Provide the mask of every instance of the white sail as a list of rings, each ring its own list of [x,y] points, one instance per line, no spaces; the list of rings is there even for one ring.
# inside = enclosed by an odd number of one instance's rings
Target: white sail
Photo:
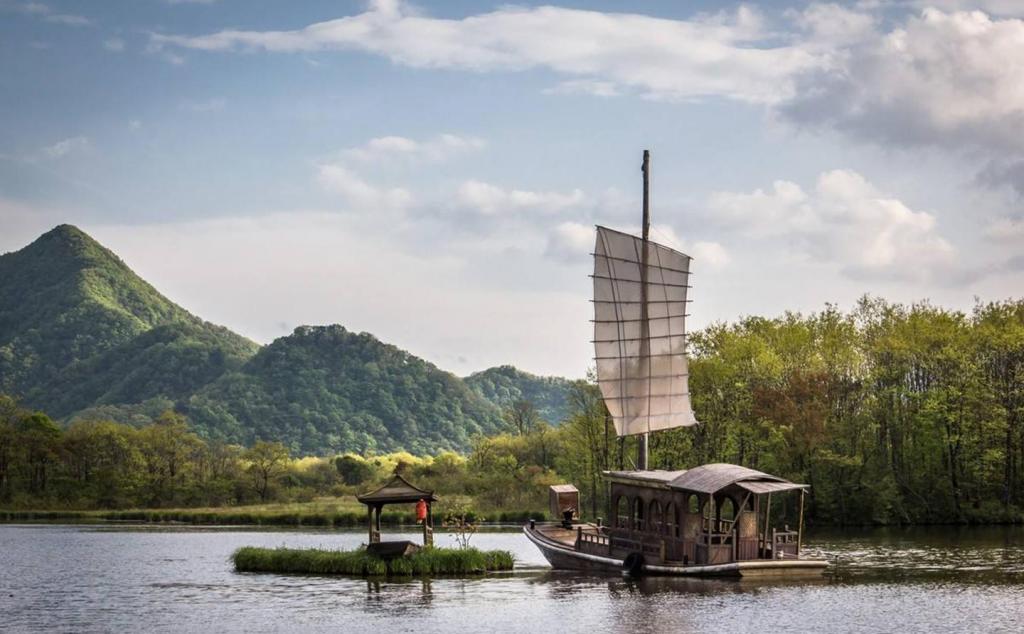
[[[696,424],[689,397],[685,326],[690,257],[684,254],[650,241],[646,242],[646,275],[642,277],[643,240],[634,236],[598,226],[594,258],[594,338],[598,383],[619,435],[630,435]],[[646,279],[646,293],[642,288],[641,279]]]

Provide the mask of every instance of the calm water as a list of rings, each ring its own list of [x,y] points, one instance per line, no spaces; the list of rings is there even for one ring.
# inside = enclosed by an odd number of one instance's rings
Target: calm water
[[[476,547],[512,549],[520,562],[515,574],[490,579],[383,582],[338,578],[233,573],[228,555],[241,545],[354,547],[364,539],[362,533],[56,525],[0,525],[0,631],[240,631],[325,630],[351,632],[578,632],[823,632],[1024,632],[1024,528],[879,530],[816,535],[807,549],[837,562],[832,576],[809,583],[761,583],[654,578],[635,581],[616,577],[589,577],[551,572],[531,545],[518,533],[482,533],[473,538]]]

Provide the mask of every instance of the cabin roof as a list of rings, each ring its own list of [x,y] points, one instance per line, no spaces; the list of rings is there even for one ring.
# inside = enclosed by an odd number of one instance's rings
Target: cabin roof
[[[742,466],[723,463],[715,463],[696,467],[687,471],[671,481],[670,487],[703,493],[714,493],[732,484],[751,481],[763,481],[787,483],[785,479]]]
[[[359,502],[370,505],[380,505],[392,503],[407,503],[416,502],[422,499],[428,501],[436,501],[432,491],[425,490],[414,486],[404,479],[401,475],[395,474],[388,483],[376,490],[357,496]]]
[[[665,484],[669,483],[686,472],[685,470],[668,471],[662,470],[647,470],[641,471],[636,470],[632,471],[608,471],[603,473],[607,478],[623,480],[635,480]]]
[[[756,494],[806,488],[806,485],[792,483],[780,477],[737,465],[722,463],[715,463],[680,471],[609,471],[604,474],[611,479],[622,481],[635,481],[639,483],[648,483],[671,489],[676,489],[708,494],[713,494],[726,487],[734,484]]]
[[[556,493],[578,493],[578,489],[574,485],[570,484],[561,484],[557,485],[550,485],[549,489]]]
[[[755,494],[759,494],[809,488],[809,485],[803,484],[799,484],[786,481],[779,482],[757,481],[742,481],[735,484],[738,486]]]

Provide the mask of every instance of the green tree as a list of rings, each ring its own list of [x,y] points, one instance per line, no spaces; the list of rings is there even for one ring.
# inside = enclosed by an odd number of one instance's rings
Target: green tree
[[[254,488],[263,503],[267,501],[273,481],[276,477],[284,473],[290,455],[287,448],[281,442],[273,442],[259,441],[243,453],[243,460],[249,463],[248,470],[251,476]]]
[[[503,411],[503,417],[510,429],[514,432],[522,436],[530,434],[535,428],[540,421],[539,415],[532,402],[524,399],[518,399]]]

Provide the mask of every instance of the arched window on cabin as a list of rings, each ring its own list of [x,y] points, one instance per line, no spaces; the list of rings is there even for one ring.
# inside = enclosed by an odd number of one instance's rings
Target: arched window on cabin
[[[661,534],[662,530],[663,520],[660,502],[657,500],[652,500],[649,506],[648,524],[647,529],[649,532]]]
[[[699,498],[697,494],[692,494],[688,496],[688,505],[687,512],[693,515],[699,515],[701,511],[701,507]]]
[[[627,496],[621,495],[616,498],[616,501],[614,507],[616,509],[615,514],[615,528],[629,528],[631,523],[630,516],[630,502]]]
[[[719,502],[718,516],[719,532],[727,532],[731,531],[734,522],[736,518],[736,503],[730,497],[726,497]]]
[[[717,532],[716,511],[716,502],[713,496],[708,496],[703,502],[701,509],[701,513],[703,521],[704,529],[709,532]]]
[[[665,508],[664,520],[665,526],[665,534],[674,538],[678,538],[680,533],[678,510],[677,505],[670,501]]]
[[[632,526],[633,530],[640,531],[645,530],[645,524],[644,520],[645,516],[644,501],[638,497],[634,499],[633,508],[633,519]]]

